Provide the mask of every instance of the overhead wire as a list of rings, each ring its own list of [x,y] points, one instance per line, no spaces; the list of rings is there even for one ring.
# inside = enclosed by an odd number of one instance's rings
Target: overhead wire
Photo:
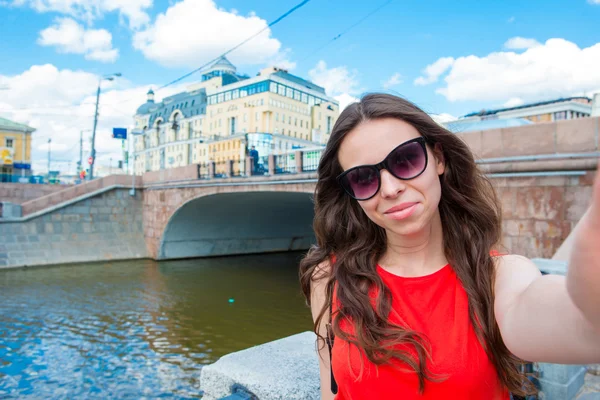
[[[324,44],[318,48],[307,54],[308,55],[298,62],[302,62],[314,55],[337,40],[350,31],[362,23],[366,20],[389,4],[395,0],[387,0],[357,21],[341,32],[336,35]]]
[[[271,22],[265,27],[228,50],[224,52],[190,72],[185,74],[174,80],[157,88],[156,91],[161,90],[177,83],[209,66],[237,49],[286,18],[294,12],[305,5],[312,0],[303,0]],[[132,98],[120,101],[114,104],[120,104],[134,100],[133,96]]]

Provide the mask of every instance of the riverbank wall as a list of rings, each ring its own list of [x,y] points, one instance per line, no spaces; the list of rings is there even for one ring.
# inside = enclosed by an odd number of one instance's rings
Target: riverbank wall
[[[22,217],[4,220],[0,224],[0,268],[8,268],[86,262],[148,258],[147,248],[144,239],[142,205],[142,191],[137,191],[133,197],[127,188],[111,186],[90,194],[86,197]]]

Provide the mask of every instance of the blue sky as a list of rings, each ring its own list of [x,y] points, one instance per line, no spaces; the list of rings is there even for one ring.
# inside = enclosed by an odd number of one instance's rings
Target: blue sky
[[[600,88],[600,0],[456,1],[393,0],[332,43],[325,44],[387,1],[312,0],[266,32],[229,56],[241,71],[253,76],[261,67],[274,63],[289,67],[292,73],[315,81],[343,102],[369,91],[386,90],[407,97],[431,113],[458,116],[484,108],[493,108],[570,95],[591,94]],[[170,0],[0,0],[0,54],[4,55],[0,70],[0,115],[31,124],[38,129],[35,150],[39,160],[45,159],[46,138],[52,137],[55,151],[66,160],[74,157],[72,141],[79,131],[91,127],[90,119],[98,75],[121,71],[123,79],[106,84],[103,92],[100,129],[107,132],[113,124],[131,124],[131,114],[143,99],[148,87],[164,84],[192,70],[257,31],[295,5],[300,0]],[[105,139],[101,149],[105,157],[118,157],[118,145]],[[186,87],[177,85],[157,93],[159,98]],[[183,83],[194,82],[196,74]]]

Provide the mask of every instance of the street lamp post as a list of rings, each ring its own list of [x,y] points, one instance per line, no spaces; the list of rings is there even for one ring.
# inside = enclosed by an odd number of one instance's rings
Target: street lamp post
[[[101,87],[101,81],[106,80],[112,81],[116,77],[120,77],[122,73],[113,73],[115,74],[106,75],[99,79],[97,91],[95,110],[93,130],[92,133],[91,154],[91,158],[89,178],[91,181],[93,178],[93,173],[94,165],[96,157],[95,146],[95,138],[97,125],[99,100]]]
[[[48,177],[48,181],[50,177],[50,173],[51,157],[51,138],[49,138],[48,141]]]
[[[135,196],[135,174],[136,170],[135,161],[135,142],[132,140],[132,145],[127,147],[129,147],[132,154],[129,155],[129,159],[127,160],[133,164],[132,167],[132,185],[130,190],[130,194],[131,196]],[[128,141],[131,140],[130,138],[132,135],[135,136],[144,135],[145,133],[145,129],[144,129],[140,131],[138,130],[132,130],[128,136]]]

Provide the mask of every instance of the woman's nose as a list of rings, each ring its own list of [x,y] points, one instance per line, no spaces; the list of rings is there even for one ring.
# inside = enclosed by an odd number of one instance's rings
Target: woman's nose
[[[381,196],[385,198],[393,198],[405,190],[406,186],[405,182],[397,178],[387,171],[387,170],[383,169],[380,172],[381,185],[380,192]]]

